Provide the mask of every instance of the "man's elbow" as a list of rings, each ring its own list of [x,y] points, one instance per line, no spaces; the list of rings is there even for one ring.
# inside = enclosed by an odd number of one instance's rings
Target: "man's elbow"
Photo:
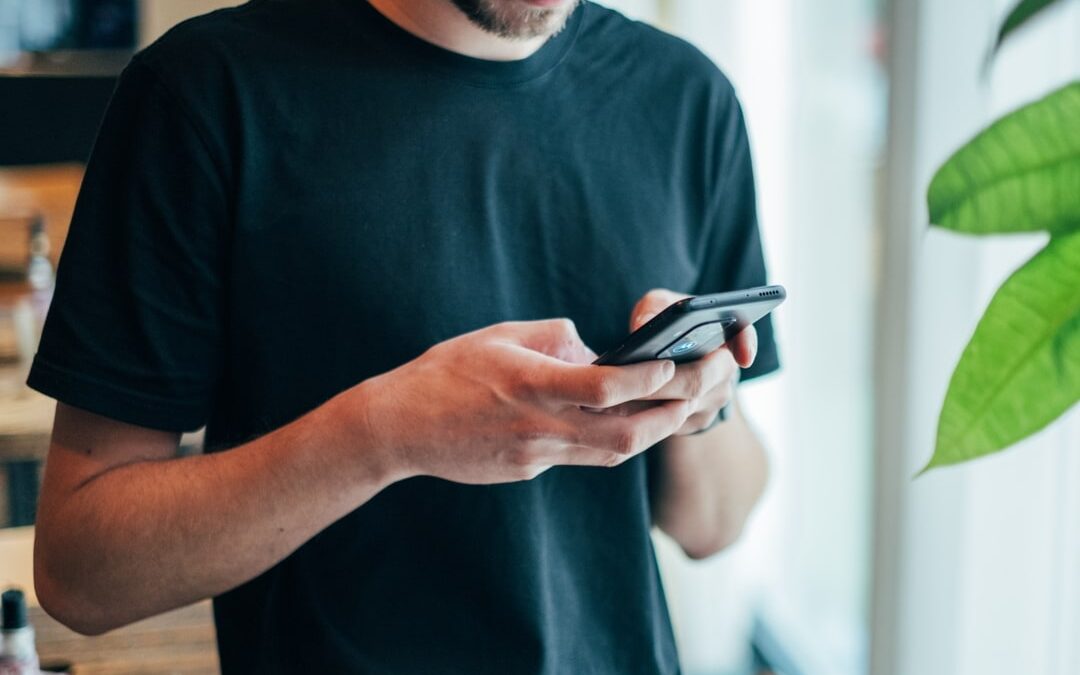
[[[680,542],[680,547],[688,558],[699,561],[709,558],[723,551],[733,545],[741,536],[743,529],[743,523],[737,523],[715,528],[706,536],[699,536],[684,542]]]
[[[97,636],[121,625],[110,619],[106,610],[107,604],[92,599],[90,589],[82,588],[80,584],[71,580],[78,575],[59,569],[64,563],[57,563],[39,540],[35,545],[34,558],[34,586],[38,601],[42,609],[50,616],[74,632],[87,636]]]
[[[675,517],[673,513],[663,513],[653,522],[675,542],[687,557],[693,560],[704,560],[732,546],[742,534],[750,512],[740,513],[699,513],[697,518]]]

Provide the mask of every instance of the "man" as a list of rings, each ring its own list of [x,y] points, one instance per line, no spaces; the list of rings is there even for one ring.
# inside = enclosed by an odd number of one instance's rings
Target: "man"
[[[122,76],[86,173],[30,385],[60,400],[41,500],[35,558],[37,591],[46,610],[79,632],[96,633],[213,596],[223,672],[430,673],[672,673],[679,667],[648,531],[656,523],[694,557],[709,556],[735,539],[766,481],[762,450],[736,409],[715,425],[743,365],[745,380],[778,367],[769,323],[696,364],[589,365],[599,352],[681,295],[747,287],[765,282],[743,118],[731,87],[709,61],[685,43],[594,4],[555,0],[260,0],[186,22],[136,57]],[[176,458],[179,432],[206,424],[206,455]]]

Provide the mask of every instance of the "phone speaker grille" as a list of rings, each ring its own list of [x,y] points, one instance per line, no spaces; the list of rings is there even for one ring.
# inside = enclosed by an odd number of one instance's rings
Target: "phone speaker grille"
[[[760,292],[760,297],[772,297],[779,296],[780,292],[776,290],[770,291],[764,291]]]

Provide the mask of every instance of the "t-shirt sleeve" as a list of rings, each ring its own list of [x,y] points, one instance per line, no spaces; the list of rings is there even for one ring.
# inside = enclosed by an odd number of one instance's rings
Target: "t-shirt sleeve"
[[[161,430],[186,431],[202,427],[207,420],[222,360],[225,245],[229,211],[225,173],[204,137],[152,68],[137,58],[122,73],[103,121],[87,168],[58,268],[55,290],[27,385],[62,402],[124,422]]]
[[[692,293],[696,295],[736,290],[768,284],[767,275],[757,217],[755,183],[749,142],[742,110],[732,91],[711,144],[710,162],[715,172],[711,183],[717,187],[708,197],[704,249],[701,256],[700,273]],[[745,381],[776,371],[780,366],[771,317],[766,316],[756,324],[759,342],[757,357],[751,367],[742,371],[741,380]]]

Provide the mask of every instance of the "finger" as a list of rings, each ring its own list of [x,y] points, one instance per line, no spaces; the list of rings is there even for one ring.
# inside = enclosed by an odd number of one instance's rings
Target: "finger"
[[[666,289],[653,289],[647,293],[640,299],[631,312],[630,331],[635,331],[669,306],[689,296]]]
[[[605,366],[570,364],[550,358],[540,367],[533,369],[531,388],[541,395],[574,406],[586,406],[596,408],[610,408],[627,402],[645,398],[657,391],[671,380],[676,370],[673,362],[666,360],[657,360],[619,366]]]
[[[715,389],[728,387],[735,376],[737,367],[732,354],[728,349],[721,347],[698,360],[681,364],[677,367],[674,377],[658,391],[645,397],[644,400],[688,400],[702,398]]]
[[[758,346],[758,337],[755,327],[751,325],[747,327],[727,342],[727,346],[735,358],[736,363],[743,368],[747,368],[751,366],[756,358]]]
[[[590,413],[614,415],[627,416],[657,405],[656,401],[634,400],[608,408],[594,408],[586,406],[578,406],[583,410]]]
[[[688,404],[682,401],[668,401],[628,416],[602,415],[580,411],[570,412],[569,417],[579,429],[579,435],[575,442],[563,449],[557,459],[557,463],[603,466],[613,466],[638,454],[669,437],[685,424],[690,412]]]

